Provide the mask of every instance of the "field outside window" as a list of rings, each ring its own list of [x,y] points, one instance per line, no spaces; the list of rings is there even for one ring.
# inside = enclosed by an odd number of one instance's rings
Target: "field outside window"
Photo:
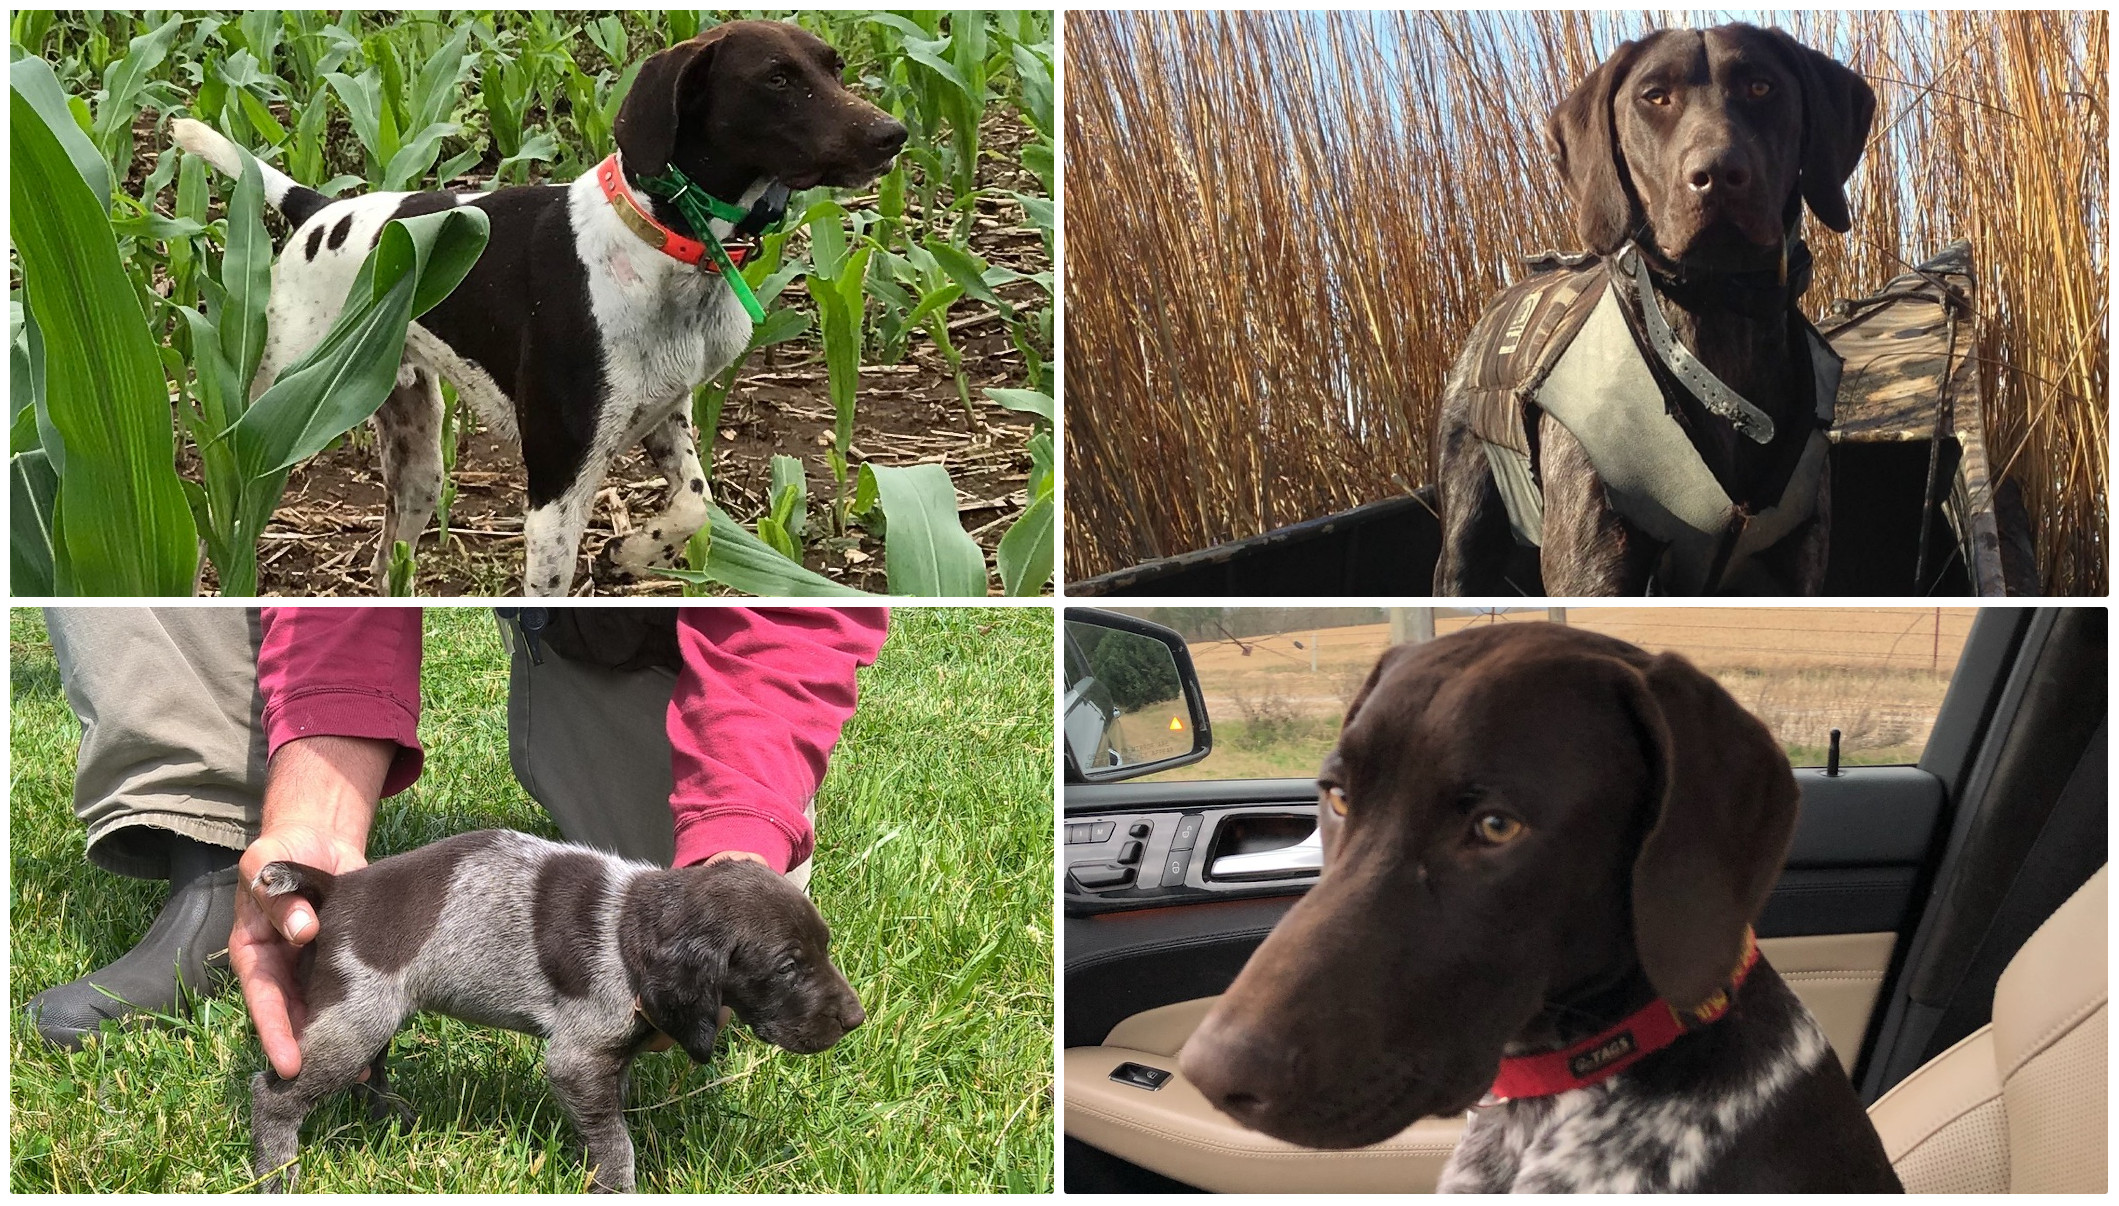
[[[1844,765],[1909,764],[1921,755],[1977,611],[1972,608],[1845,608],[1585,607],[1488,610],[1442,608],[1146,608],[1132,612],[1185,634],[1214,728],[1215,752],[1201,763],[1155,776],[1164,779],[1241,779],[1311,776],[1334,743],[1345,710],[1397,629],[1400,640],[1442,636],[1476,625],[1558,621],[1623,639],[1654,652],[1680,652],[1723,685],[1741,705],[1767,723],[1796,766],[1824,765],[1830,729],[1841,730]]]

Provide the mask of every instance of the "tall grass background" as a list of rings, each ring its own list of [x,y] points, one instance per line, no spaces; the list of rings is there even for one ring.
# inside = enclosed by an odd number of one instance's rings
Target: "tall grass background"
[[[1862,295],[1957,238],[1971,239],[1979,285],[1977,336],[1990,455],[2022,487],[2049,593],[2103,593],[2107,579],[2107,15],[2104,11],[1691,13],[1666,12],[1076,13],[1067,14],[1066,194],[1067,572],[1075,579],[1249,535],[1406,492],[1431,478],[1430,432],[1444,374],[1487,298],[1518,274],[1525,250],[1577,247],[1571,211],[1546,152],[1543,123],[1558,100],[1621,42],[1652,28],[1745,19],[1779,26],[1861,72],[1880,100],[1867,153],[1849,188],[1854,229],[1841,237],[1804,218],[1817,269],[1804,307],[1815,316],[1837,297]]]

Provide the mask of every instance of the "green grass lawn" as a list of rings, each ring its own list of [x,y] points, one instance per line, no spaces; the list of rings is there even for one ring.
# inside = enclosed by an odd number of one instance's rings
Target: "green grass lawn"
[[[1044,609],[900,608],[818,798],[819,838],[812,892],[834,931],[833,953],[868,1009],[868,1024],[821,1056],[792,1056],[732,1025],[711,1066],[697,1067],[676,1049],[635,1061],[628,1110],[643,1192],[1046,1192],[1052,1189],[1051,613]],[[233,982],[172,1025],[111,1030],[76,1054],[49,1048],[19,1014],[26,998],[115,958],[149,927],[163,889],[90,868],[69,803],[77,733],[38,613],[11,613],[11,1188],[16,1192],[209,1192],[250,1186],[247,1077],[264,1064]],[[316,1111],[304,1128],[302,1188],[314,1191],[581,1192],[588,1179],[569,1127],[541,1075],[541,1040],[424,1015],[397,1036],[391,1085],[420,1115],[410,1131],[369,1122],[347,1094]],[[428,769],[416,787],[382,805],[369,850],[378,858],[469,829],[502,826],[559,836],[508,771],[504,659],[489,611],[428,610],[422,729]]]

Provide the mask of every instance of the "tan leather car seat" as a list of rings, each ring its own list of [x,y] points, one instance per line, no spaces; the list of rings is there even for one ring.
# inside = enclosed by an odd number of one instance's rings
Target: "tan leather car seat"
[[[2100,870],[2038,929],[2012,960],[1997,982],[1991,1022],[1918,1069],[1870,1107],[1870,1116],[1908,1192],[2105,1192],[2107,1179],[2107,867]]]

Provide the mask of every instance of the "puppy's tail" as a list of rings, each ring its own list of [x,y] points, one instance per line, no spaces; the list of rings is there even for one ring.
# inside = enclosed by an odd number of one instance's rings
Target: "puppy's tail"
[[[236,145],[220,133],[192,118],[178,118],[172,122],[172,133],[177,146],[202,158],[219,171],[232,177],[241,177],[241,162]],[[301,185],[261,159],[258,164],[262,176],[266,200],[297,227],[331,201],[321,193]]]
[[[295,895],[301,896],[320,910],[335,886],[335,875],[319,869],[291,861],[276,861],[266,864],[257,874],[254,883],[268,898]]]

